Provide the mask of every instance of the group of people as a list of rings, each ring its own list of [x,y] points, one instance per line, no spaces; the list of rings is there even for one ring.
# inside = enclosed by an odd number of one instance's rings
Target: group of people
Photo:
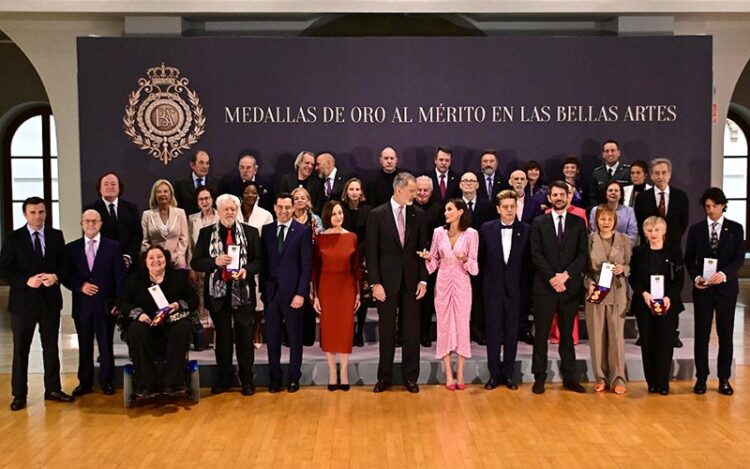
[[[708,219],[690,227],[684,256],[680,245],[688,224],[688,195],[670,185],[672,163],[666,158],[622,164],[617,141],[603,144],[604,164],[593,171],[590,186],[581,179],[578,158],[565,157],[561,179],[545,184],[542,166],[532,160],[506,178],[499,172],[496,152],[482,152],[479,171],[459,175],[451,168],[452,150],[440,146],[434,156],[434,170],[417,177],[399,168],[397,152],[389,146],[380,151],[380,169],[369,184],[337,168],[333,153],[299,152],[292,172],[281,177],[275,187],[258,175],[258,160],[247,151],[239,156],[236,173],[220,179],[209,176],[210,155],[198,150],[190,160],[191,175],[173,183],[161,178],[152,185],[148,209],[139,215],[135,204],[122,198],[125,185],[115,173],[103,174],[96,186],[99,197],[84,209],[81,217],[82,237],[66,245],[61,232],[45,225],[47,207],[42,199],[33,196],[22,203],[27,224],[6,237],[0,256],[0,276],[11,285],[9,304],[14,341],[12,410],[26,407],[28,355],[34,330],[39,323],[45,366],[45,399],[67,402],[93,391],[95,338],[99,353],[99,384],[104,394],[113,394],[113,338],[118,314],[136,370],[136,391],[142,395],[185,392],[184,361],[198,323],[213,323],[218,376],[210,391],[224,393],[238,381],[243,395],[253,395],[254,350],[267,342],[271,393],[285,388],[280,362],[282,341],[291,349],[285,389],[299,391],[303,347],[308,341],[307,312],[320,316],[320,345],[329,360],[329,390],[349,390],[348,359],[354,346],[362,346],[366,310],[373,301],[378,309],[379,367],[375,393],[392,386],[395,347],[402,347],[401,378],[408,392],[418,392],[420,346],[432,346],[432,316],[436,316],[436,358],[444,360],[447,390],[464,390],[463,361],[471,356],[471,340],[486,346],[490,378],[484,387],[519,389],[514,368],[518,340],[533,344],[533,393],[544,393],[548,369],[548,338],[559,340],[563,386],[584,393],[574,361],[580,304],[584,304],[596,391],[626,392],[624,361],[624,320],[628,302],[637,319],[648,391],[668,394],[671,362],[677,331],[685,266],[694,284],[696,393],[705,393],[708,374],[708,344],[714,311],[719,339],[719,391],[731,395],[732,329],[738,289],[737,272],[745,257],[743,227],[723,216],[728,202],[720,188],[709,188],[699,201]],[[79,384],[70,396],[60,388],[57,342],[61,306],[60,282],[73,292],[73,314],[80,341]],[[155,361],[165,362],[161,376]]]

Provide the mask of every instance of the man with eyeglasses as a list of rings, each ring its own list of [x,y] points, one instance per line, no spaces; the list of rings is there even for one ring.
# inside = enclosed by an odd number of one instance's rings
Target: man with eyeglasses
[[[102,392],[107,395],[114,394],[113,380],[114,372],[113,337],[116,310],[115,301],[121,289],[125,274],[120,246],[116,242],[101,235],[102,220],[100,215],[96,210],[90,209],[82,212],[81,223],[84,236],[66,245],[66,252],[69,268],[69,275],[64,284],[72,293],[73,304],[72,313],[78,335],[79,352],[78,378],[80,383],[73,391],[73,397],[79,397],[92,392],[94,377],[94,339],[96,339],[100,361],[98,380]]]
[[[273,213],[273,205],[274,193],[272,185],[269,181],[258,174],[259,166],[256,158],[251,150],[243,150],[240,155],[237,161],[237,171],[225,176],[220,183],[217,196],[226,193],[232,194],[242,200],[245,183],[252,181],[256,183],[258,187],[258,200],[257,205]]]

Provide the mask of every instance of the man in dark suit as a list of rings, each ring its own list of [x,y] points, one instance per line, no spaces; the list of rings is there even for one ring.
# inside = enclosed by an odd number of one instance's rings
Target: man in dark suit
[[[495,150],[485,150],[481,156],[481,171],[476,174],[479,184],[477,193],[479,198],[487,200],[493,207],[495,204],[495,197],[500,191],[510,188],[506,179],[498,170],[499,161]]]
[[[71,403],[74,398],[61,390],[58,350],[58,338],[62,300],[59,282],[66,280],[67,268],[64,237],[61,231],[45,226],[46,208],[44,201],[38,197],[30,197],[23,202],[22,208],[27,224],[7,235],[0,251],[0,277],[10,285],[8,307],[11,317],[11,328],[13,335],[12,391],[13,397],[10,408],[15,412],[26,407],[27,391],[28,359],[35,329],[38,323],[43,352],[44,368],[45,399]]]
[[[559,351],[561,358],[560,368],[564,387],[575,392],[584,393],[585,389],[581,386],[575,366],[576,362],[572,333],[574,320],[582,293],[583,274],[588,258],[588,240],[585,223],[582,219],[567,212],[569,188],[565,182],[556,181],[549,185],[548,199],[552,208],[550,213],[536,218],[532,226],[530,247],[532,260],[535,270],[533,294],[535,335],[532,364],[535,382],[531,390],[538,395],[544,392],[548,359],[547,355],[548,341],[553,316],[557,311],[560,333]]]
[[[381,150],[379,159],[380,169],[374,179],[369,183],[367,191],[367,197],[373,207],[376,207],[389,201],[393,194],[393,181],[395,177],[400,171],[398,167],[398,157],[396,151],[392,147],[388,146]]]
[[[672,167],[671,161],[666,158],[656,158],[650,162],[650,174],[654,187],[644,191],[637,197],[634,209],[642,244],[647,242],[643,228],[643,221],[650,216],[659,216],[665,219],[667,225],[666,242],[673,243],[678,246],[682,246],[682,238],[688,226],[689,220],[689,204],[687,194],[683,191],[670,186]]]
[[[92,392],[94,377],[94,339],[98,345],[99,361],[100,365],[98,379],[102,392],[107,395],[115,394],[112,382],[114,370],[113,336],[115,324],[115,302],[123,284],[125,273],[120,246],[117,242],[102,236],[100,229],[103,223],[100,214],[95,210],[89,209],[82,212],[81,223],[84,236],[66,245],[67,263],[69,267],[69,273],[65,285],[72,293],[73,304],[72,313],[78,335],[79,350],[78,385],[73,391],[73,396],[78,397]]]
[[[592,174],[590,194],[590,206],[595,206],[606,201],[603,191],[607,184],[613,180],[619,181],[623,187],[631,184],[630,175],[630,165],[620,162],[621,153],[618,142],[611,140],[607,140],[603,145],[602,154],[605,164],[595,168]]]
[[[425,215],[426,231],[428,242],[431,242],[433,233],[436,228],[445,224],[444,207],[432,200],[433,184],[431,179],[427,176],[420,176],[416,178],[417,190],[413,205],[423,210]],[[435,313],[434,302],[434,294],[437,272],[428,276],[428,282],[426,294],[420,304],[420,317],[421,345],[424,347],[432,347],[432,318]],[[401,343],[401,331],[403,327],[403,317],[399,314],[397,344]]]
[[[708,218],[691,226],[688,232],[685,256],[685,262],[690,276],[694,281],[693,295],[695,311],[695,337],[694,350],[696,369],[696,383],[693,390],[697,394],[704,394],[706,390],[706,381],[709,374],[708,355],[709,342],[714,312],[716,310],[716,329],[719,341],[718,364],[719,392],[725,395],[733,395],[733,389],[729,382],[733,357],[733,340],[735,308],[739,291],[738,282],[738,271],[744,262],[745,254],[744,233],[741,225],[724,217],[727,205],[727,198],[720,188],[713,187],[706,190],[700,200]],[[704,277],[705,259],[712,259],[714,263],[714,273],[708,278]]]
[[[310,229],[292,219],[293,211],[292,196],[288,193],[277,193],[274,207],[277,219],[274,223],[265,225],[262,229],[262,241],[265,263],[260,276],[262,299],[265,305],[266,334],[268,350],[270,379],[269,392],[274,393],[281,391],[282,375],[280,364],[282,329],[282,323],[285,325],[290,352],[289,379],[288,392],[295,392],[299,390],[299,381],[301,376],[303,323],[302,308],[309,293],[312,264],[312,234]]]
[[[367,223],[366,253],[369,276],[373,297],[377,302],[379,318],[380,359],[378,369],[378,380],[374,388],[376,394],[391,387],[396,333],[396,311],[400,306],[403,319],[402,376],[407,390],[412,394],[420,391],[416,381],[419,375],[420,351],[420,322],[419,301],[426,295],[427,275],[425,263],[417,253],[428,246],[423,210],[412,206],[417,185],[413,175],[404,172],[398,174],[394,180],[394,194],[390,202],[371,210]]]
[[[276,192],[279,193],[291,193],[296,187],[304,187],[310,195],[310,201],[316,211],[323,205],[324,197],[324,190],[322,181],[314,175],[315,161],[315,155],[308,151],[301,151],[297,156],[294,163],[295,173],[283,174]]]
[[[460,197],[459,177],[451,168],[452,154],[452,150],[446,147],[438,147],[434,159],[435,169],[427,174],[433,181],[434,190],[433,191],[433,200],[443,205],[450,199]]]
[[[479,184],[477,176],[472,172],[466,172],[461,177],[460,182],[461,198],[466,204],[471,214],[471,227],[478,231],[484,223],[491,220],[496,217],[497,213],[493,204],[486,200],[478,197],[477,191]],[[484,316],[482,302],[482,272],[480,271],[479,275],[470,277],[472,288],[472,294],[471,317],[470,332],[471,340],[480,345],[485,345],[484,330]]]
[[[669,185],[671,179],[672,165],[670,160],[666,158],[656,158],[650,162],[650,174],[654,187],[640,193],[635,201],[634,211],[642,244],[646,243],[646,237],[643,228],[643,223],[649,216],[659,216],[665,219],[667,225],[666,242],[675,245],[681,249],[683,236],[689,224],[689,205],[688,198],[686,193]],[[680,333],[677,329],[674,341],[674,346],[679,349],[683,344],[679,337]]]
[[[101,176],[97,184],[97,192],[101,197],[87,205],[84,210],[93,209],[99,213],[102,223],[100,230],[102,236],[117,242],[122,253],[125,269],[137,268],[143,234],[141,224],[141,214],[134,203],[121,198],[124,192],[124,185],[116,174],[111,171]]]
[[[262,265],[261,243],[257,229],[248,225],[236,222],[240,207],[240,203],[229,194],[221,194],[216,201],[219,222],[201,229],[190,266],[196,271],[205,273],[204,288],[205,303],[209,311],[216,330],[215,354],[218,371],[218,378],[211,390],[214,395],[230,389],[234,383],[233,350],[235,346],[242,394],[248,397],[256,392],[253,380],[254,348],[253,343],[254,319],[256,302],[255,293],[255,275],[260,272]],[[239,246],[239,262],[235,269],[229,270],[232,259],[228,251],[230,246]]]
[[[517,348],[520,302],[522,294],[521,283],[529,261],[528,247],[530,232],[530,226],[516,219],[516,192],[511,190],[504,190],[497,195],[497,208],[500,218],[485,223],[480,230],[479,260],[483,283],[482,289],[488,364],[490,378],[484,388],[490,390],[502,384],[512,390],[517,390],[518,386],[514,379],[514,370]]]
[[[531,196],[527,196],[526,189],[528,182],[526,174],[523,170],[515,170],[510,174],[509,184],[516,193],[516,219],[530,226],[535,218],[542,214],[541,207]],[[521,317],[519,323],[518,339],[529,345],[534,345],[534,337],[532,333],[532,321],[529,319],[531,314],[531,286],[533,282],[534,275],[533,264],[523,272],[521,287],[524,294],[521,295],[520,306]]]
[[[345,183],[352,177],[337,168],[335,158],[331,152],[321,152],[316,157],[316,170],[320,179],[323,183],[324,189],[323,205],[326,201],[334,200],[340,201]],[[322,213],[322,205],[316,209],[316,213]]]
[[[226,176],[220,181],[218,195],[228,193],[236,196],[243,201],[243,192],[246,182],[252,181],[256,183],[258,187],[259,199],[257,203],[263,208],[272,212],[273,208],[273,188],[269,181],[257,173],[259,168],[256,158],[248,151],[242,151],[238,159],[238,171]]]
[[[205,150],[198,150],[192,156],[189,164],[192,171],[189,177],[174,181],[174,194],[178,207],[183,208],[188,216],[200,211],[196,198],[196,189],[201,186],[208,186],[216,193],[218,186],[218,182],[208,176],[210,165],[210,156]]]

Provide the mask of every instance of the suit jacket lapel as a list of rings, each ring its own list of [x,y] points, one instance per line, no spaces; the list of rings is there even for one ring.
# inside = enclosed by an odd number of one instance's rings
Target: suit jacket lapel
[[[394,237],[395,240],[398,245],[402,245],[401,244],[398,233],[396,222],[393,215],[392,206],[389,199],[387,203],[387,210],[385,213],[385,218],[386,218],[385,222]],[[407,216],[405,213],[405,222]],[[407,224],[407,231],[408,229],[408,222]]]

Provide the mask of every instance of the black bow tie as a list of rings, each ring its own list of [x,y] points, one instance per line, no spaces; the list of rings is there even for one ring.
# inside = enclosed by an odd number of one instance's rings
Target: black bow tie
[[[501,224],[501,229],[512,229],[513,227],[513,225],[507,225]]]

